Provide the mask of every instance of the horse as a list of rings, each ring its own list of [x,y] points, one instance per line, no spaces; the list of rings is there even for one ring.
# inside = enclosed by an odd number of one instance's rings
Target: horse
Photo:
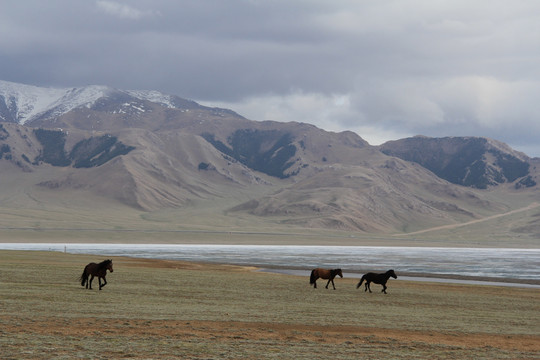
[[[113,270],[113,264],[111,259],[105,260],[98,264],[92,262],[86,265],[80,278],[81,286],[85,286],[86,284],[86,289],[92,289],[92,282],[95,276],[99,277],[98,278],[99,286],[99,291],[107,284],[106,277],[106,273],[108,269],[112,274]],[[104,283],[101,283],[101,279],[103,279]]]
[[[328,289],[328,286],[330,282],[332,283],[334,290],[336,289],[334,283],[333,279],[338,275],[342,278],[343,278],[342,270],[338,268],[339,269],[328,269],[316,268],[311,271],[310,280],[310,284],[314,286],[314,288],[317,288],[316,280],[319,278],[325,279],[329,279],[326,285],[326,289]]]
[[[362,284],[364,280],[366,281],[365,286],[365,291],[369,291],[371,293],[370,283],[372,282],[383,286],[382,292],[386,294],[386,290],[387,288],[386,284],[389,278],[392,277],[397,280],[397,276],[393,270],[389,270],[385,273],[378,274],[370,272],[363,275],[360,281],[356,286],[357,290]]]

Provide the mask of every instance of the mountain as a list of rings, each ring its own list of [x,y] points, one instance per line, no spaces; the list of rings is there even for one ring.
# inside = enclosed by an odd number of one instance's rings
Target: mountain
[[[215,227],[221,218],[223,229],[238,224],[264,224],[265,228],[320,229],[365,233],[408,234],[439,226],[454,226],[507,212],[517,207],[517,198],[529,199],[537,195],[538,163],[498,142],[483,138],[452,138],[434,139],[418,137],[372,146],[353,132],[328,132],[306,123],[249,120],[231,110],[203,106],[192,101],[154,91],[126,91],[100,86],[66,89],[49,89],[0,81],[0,207],[37,209],[54,207],[60,209],[78,206],[99,209],[101,203],[112,209],[125,207],[144,213],[145,219],[180,214],[194,227]],[[540,232],[536,225],[519,223],[514,226],[523,233]]]
[[[524,154],[511,149],[508,145],[492,139],[473,137],[457,137],[431,138],[419,136],[416,137],[387,142],[379,147],[383,153],[417,163],[430,170],[440,177],[452,183],[482,189],[499,184],[516,182],[515,187],[530,187],[535,186],[536,182],[529,173],[531,159]]]
[[[150,102],[165,108],[188,110],[192,109],[205,108],[194,102],[176,96],[163,94],[157,91],[147,90],[119,90],[104,86],[89,86],[78,88],[46,88],[4,81],[0,80],[0,121],[24,124],[35,122],[49,123],[72,110],[88,108],[107,110],[107,106],[115,107],[115,111],[124,114],[135,114],[147,111],[144,105]],[[220,109],[214,111],[232,112],[230,110]]]

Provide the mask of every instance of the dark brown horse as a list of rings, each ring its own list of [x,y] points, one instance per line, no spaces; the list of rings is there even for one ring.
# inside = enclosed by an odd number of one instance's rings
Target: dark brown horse
[[[80,278],[81,286],[85,286],[86,284],[86,289],[92,289],[92,282],[95,276],[99,277],[98,278],[99,286],[99,290],[101,290],[103,286],[107,285],[106,277],[106,273],[108,269],[112,274],[113,270],[113,265],[112,260],[108,259],[110,260],[105,260],[98,264],[94,263],[90,263],[86,265],[82,274]],[[102,285],[101,280],[102,278],[104,282]]]
[[[326,285],[327,290],[330,282],[332,283],[334,290],[336,289],[334,283],[333,279],[338,275],[342,278],[343,278],[342,270],[338,268],[339,269],[327,269],[317,268],[311,271],[310,280],[310,284],[314,286],[314,288],[317,288],[316,280],[319,278],[325,279],[329,279]]]
[[[371,294],[370,283],[372,282],[383,286],[382,292],[386,294],[386,290],[387,288],[386,284],[389,278],[392,277],[397,280],[397,277],[394,270],[389,270],[385,273],[378,274],[374,273],[367,273],[363,275],[360,281],[355,288],[359,288],[362,284],[364,280],[366,281],[365,286],[365,291],[369,291]]]

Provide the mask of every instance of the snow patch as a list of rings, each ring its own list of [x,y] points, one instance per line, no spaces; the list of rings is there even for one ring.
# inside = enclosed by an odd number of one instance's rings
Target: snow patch
[[[105,86],[98,86],[94,85],[77,88],[48,88],[22,84],[5,81],[0,80],[0,102],[3,97],[11,118],[20,124],[24,124],[29,121],[42,117],[53,118],[58,117],[68,112],[80,107],[90,108],[101,98],[107,97],[119,93],[128,95],[137,99],[153,102],[169,108],[178,108],[174,103],[175,97],[152,90],[130,90],[124,91],[118,90]],[[127,106],[138,112],[143,112],[147,111],[142,104],[141,105],[134,102],[121,104],[125,108],[116,110],[113,113],[127,113]]]
[[[4,97],[4,100],[8,109],[16,121],[22,124],[31,118],[49,108],[61,98],[66,92],[62,89],[44,88],[28,85],[13,83],[12,82],[0,81],[0,96]]]
[[[153,90],[127,90],[126,93],[141,100],[145,100],[163,105],[169,108],[175,108],[175,105],[173,103],[172,96]]]
[[[61,115],[78,107],[83,106],[90,107],[98,99],[108,94],[112,90],[104,86],[90,86],[79,88],[46,88],[29,85],[14,83],[0,80],[0,93],[13,117],[19,124],[23,124],[46,113],[52,117]]]

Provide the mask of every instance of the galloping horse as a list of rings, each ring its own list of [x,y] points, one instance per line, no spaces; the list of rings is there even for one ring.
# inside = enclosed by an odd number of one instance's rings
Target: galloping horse
[[[319,278],[325,279],[329,279],[326,285],[327,290],[330,282],[332,283],[334,290],[336,289],[334,283],[333,279],[338,275],[342,278],[343,278],[342,270],[338,268],[339,269],[332,269],[330,270],[328,269],[317,268],[311,271],[310,280],[310,284],[314,286],[314,288],[317,288],[316,280]]]
[[[369,291],[371,294],[370,283],[372,282],[377,284],[381,284],[383,287],[382,292],[386,294],[386,290],[387,288],[386,284],[389,278],[392,277],[397,280],[397,277],[394,270],[389,270],[385,273],[380,274],[372,273],[367,273],[363,275],[360,281],[355,288],[359,288],[362,284],[364,280],[366,281],[365,286],[365,291]]]
[[[101,290],[103,286],[107,285],[106,276],[106,271],[109,270],[112,274],[113,270],[113,265],[112,260],[108,259],[110,260],[105,260],[98,264],[94,263],[90,263],[86,265],[82,274],[80,278],[81,286],[85,286],[86,284],[86,289],[92,289],[92,282],[95,276],[99,277],[98,278],[99,286],[99,290]],[[101,283],[101,279],[103,279],[104,283]],[[87,278],[90,276],[90,279]]]

